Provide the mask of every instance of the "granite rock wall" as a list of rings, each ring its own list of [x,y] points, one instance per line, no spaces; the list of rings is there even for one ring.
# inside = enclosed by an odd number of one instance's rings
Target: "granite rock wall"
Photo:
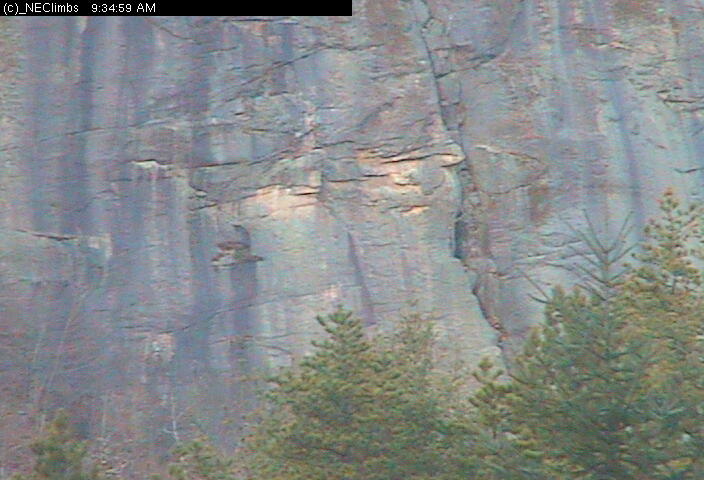
[[[0,410],[0,477],[20,468],[23,437],[10,432],[34,432],[42,413],[63,405],[75,412],[78,430],[113,458],[115,471],[134,478],[164,457],[174,442],[202,430],[232,448],[255,401],[256,376],[302,356],[319,331],[314,317],[341,304],[356,311],[373,331],[388,330],[403,311],[416,311],[436,320],[442,352],[474,362],[483,355],[511,355],[530,326],[540,321],[540,306],[529,295],[575,279],[562,267],[573,261],[576,246],[569,227],[582,228],[587,218],[608,235],[630,214],[635,238],[667,186],[690,198],[700,198],[704,155],[704,9],[697,0],[354,0],[354,17],[188,18],[33,18],[0,20]]]

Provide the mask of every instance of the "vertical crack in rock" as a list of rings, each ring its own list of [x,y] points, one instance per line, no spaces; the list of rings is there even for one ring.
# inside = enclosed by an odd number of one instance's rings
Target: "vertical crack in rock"
[[[455,219],[453,237],[452,252],[452,256],[463,262],[466,257],[466,253],[463,247],[467,241],[468,232],[467,223],[462,218],[461,212],[458,212]]]
[[[430,7],[427,0],[415,0],[414,7],[414,13],[420,38],[423,45],[435,89],[435,95],[441,120],[445,130],[464,156],[464,163],[468,162],[469,156],[461,139],[462,133],[461,129],[451,127],[447,111],[443,106],[443,93],[438,79],[456,73],[455,68],[443,75],[439,72],[434,58],[434,53],[429,44],[425,31],[430,21],[434,19],[430,11]],[[456,220],[453,226],[453,240],[450,246],[450,255],[460,260],[467,269],[467,249],[469,230],[467,223],[462,219],[465,200],[464,184],[457,170],[463,168],[461,164],[453,169],[452,174],[457,177],[459,186],[458,193]],[[497,340],[497,345],[504,357],[503,341],[505,334],[498,317],[488,313],[487,302],[482,296],[484,289],[479,286],[483,276],[495,275],[495,272],[487,272],[481,271],[477,277],[475,283],[467,293],[475,297],[484,321],[498,333]],[[496,58],[504,52],[509,43],[510,35],[506,35],[490,55],[480,55],[473,58],[479,61],[475,68]],[[521,0],[521,7],[512,20],[509,32],[514,31],[514,27],[524,13],[525,3]],[[424,19],[419,18],[419,10],[426,15]],[[455,80],[458,89],[462,88],[461,82]],[[490,295],[498,295],[498,291],[491,291]],[[493,259],[486,259],[489,263],[494,264]],[[476,181],[470,177],[469,182]]]
[[[357,249],[353,238],[350,232],[348,230],[347,236],[349,260],[354,269],[354,279],[356,284],[358,284],[361,290],[362,302],[362,315],[366,325],[369,326],[374,325],[376,321],[370,292],[366,284],[360,262],[357,253]]]
[[[428,42],[425,31],[430,21],[434,19],[431,13],[427,0],[415,0],[414,14],[418,28],[418,34],[423,46],[433,81],[438,109],[442,121],[445,129],[452,138],[456,138],[451,134],[457,133],[456,129],[450,127],[445,110],[442,104],[443,97],[438,80],[442,76],[439,72],[434,58],[433,52]],[[419,18],[419,9],[423,9],[428,17],[423,20]],[[458,145],[465,155],[465,158],[467,158],[462,145]]]

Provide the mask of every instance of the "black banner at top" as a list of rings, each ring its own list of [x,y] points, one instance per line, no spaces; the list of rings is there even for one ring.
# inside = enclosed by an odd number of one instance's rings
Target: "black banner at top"
[[[352,0],[317,1],[313,0],[297,0],[286,2],[240,2],[236,1],[224,2],[195,2],[166,0],[120,1],[116,2],[75,0],[43,1],[30,2],[26,1],[0,0],[3,15],[8,16],[161,16],[184,15],[225,15],[248,16],[256,15],[260,17],[285,16],[352,16]]]

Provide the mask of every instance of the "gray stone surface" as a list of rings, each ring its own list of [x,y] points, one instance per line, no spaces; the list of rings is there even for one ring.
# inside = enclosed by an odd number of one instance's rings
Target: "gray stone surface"
[[[359,312],[371,330],[387,330],[405,309],[418,311],[437,321],[442,351],[474,361],[485,354],[511,353],[529,328],[540,320],[540,305],[529,298],[537,289],[572,280],[559,266],[571,259],[569,224],[579,228],[587,215],[604,230],[615,229],[630,211],[637,230],[654,211],[657,198],[669,185],[685,196],[700,198],[703,171],[704,13],[699,1],[354,0],[354,18],[33,18],[0,20],[0,346],[3,362],[0,437],[0,464],[6,473],[17,467],[17,440],[9,434],[22,424],[29,430],[36,414],[63,404],[76,412],[82,433],[120,454],[117,470],[136,479],[180,438],[202,428],[231,447],[245,421],[230,424],[254,406],[252,377],[304,354],[319,331],[314,316],[342,304]]]

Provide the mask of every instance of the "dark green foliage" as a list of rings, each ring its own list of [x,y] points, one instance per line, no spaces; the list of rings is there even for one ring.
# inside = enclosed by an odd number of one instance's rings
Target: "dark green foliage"
[[[206,438],[199,438],[179,446],[174,450],[174,454],[176,461],[170,465],[169,472],[172,478],[176,480],[233,480],[236,478],[233,469],[233,464],[232,460],[224,458],[209,442]]]
[[[87,453],[86,444],[77,439],[70,425],[68,415],[60,409],[50,425],[45,436],[35,441],[31,446],[32,451],[37,457],[33,473],[29,477],[19,476],[15,480],[98,480],[102,478],[98,471],[94,469],[87,471],[85,466]]]
[[[385,342],[377,341],[373,343],[366,338],[360,321],[347,312],[340,310],[326,317],[318,317],[318,321],[328,335],[328,339],[314,343],[316,351],[296,368],[289,369],[273,379],[274,387],[268,396],[272,415],[265,420],[251,439],[250,478],[293,480],[300,479],[341,480],[436,479],[449,478],[450,463],[444,455],[448,449],[445,432],[447,428],[442,407],[432,381],[432,332],[417,319],[407,321],[395,337]]]
[[[472,432],[470,446],[471,450],[464,452],[475,466],[471,471],[483,480],[523,480],[548,478],[539,452],[535,450],[535,442],[525,436],[513,420],[512,407],[508,400],[514,389],[514,385],[502,378],[505,373],[495,368],[486,358],[479,365],[473,375],[481,387],[473,396],[470,401],[473,407],[471,413],[467,418],[467,429]]]
[[[558,471],[571,473],[572,477],[598,480],[632,478],[650,471],[653,457],[642,436],[646,434],[651,415],[647,403],[649,386],[644,382],[651,359],[641,339],[628,340],[624,331],[625,322],[623,317],[610,309],[608,303],[578,294],[567,295],[557,290],[546,310],[546,325],[528,341],[523,355],[518,358],[512,374],[513,387],[509,401],[513,423],[522,429],[516,431],[524,441],[530,441],[535,456],[541,456],[547,465]]]
[[[704,478],[704,385],[704,290],[702,286],[702,255],[704,247],[703,212],[700,206],[683,207],[672,192],[668,191],[661,201],[662,218],[650,222],[646,230],[647,239],[639,256],[640,266],[632,273],[623,291],[623,302],[632,335],[644,337],[651,346],[653,365],[648,371],[648,384],[652,394],[652,407],[660,428],[653,440],[668,462],[658,468],[658,478]]]
[[[577,291],[569,294],[557,288],[547,303],[545,324],[534,332],[510,371],[510,381],[501,383],[489,364],[481,365],[476,378],[484,385],[474,397],[479,423],[495,448],[477,450],[485,469],[495,473],[494,478],[533,478],[601,480],[644,479],[653,480],[702,479],[704,413],[702,331],[704,316],[702,305],[701,274],[691,258],[702,241],[697,235],[698,215],[695,208],[683,209],[669,191],[661,202],[662,220],[650,222],[638,267],[627,266],[626,271],[612,277],[607,260],[617,258],[607,250],[623,248],[616,243],[594,254],[598,262],[591,278],[605,280],[592,284],[587,296]],[[590,249],[599,249],[606,244],[591,242]]]

